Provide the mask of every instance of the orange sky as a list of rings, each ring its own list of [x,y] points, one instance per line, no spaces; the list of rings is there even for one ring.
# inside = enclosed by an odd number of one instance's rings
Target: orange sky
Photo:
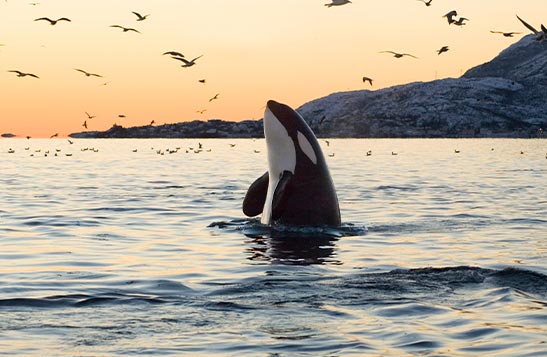
[[[81,130],[87,112],[97,117],[87,121],[90,130],[107,130],[114,122],[124,126],[145,125],[153,120],[158,124],[201,119],[245,120],[261,118],[265,101],[275,99],[297,107],[308,101],[334,92],[371,88],[360,81],[363,75],[374,79],[374,89],[416,81],[428,81],[436,78],[457,77],[469,68],[489,60],[528,32],[515,17],[516,13],[535,26],[547,21],[547,2],[543,0],[526,0],[519,3],[507,0],[434,0],[429,8],[417,0],[356,0],[344,6],[328,8],[322,5],[331,0],[157,0],[153,1],[125,0],[107,1],[35,0],[41,3],[33,7],[28,0],[0,2],[0,48],[0,133],[13,133],[20,136],[47,137],[55,133],[64,136]],[[195,66],[186,68],[162,53],[171,50],[180,51],[189,59],[202,55]],[[463,27],[449,26],[442,15],[453,9],[471,20]],[[380,52],[384,49],[410,53],[420,58],[397,59]],[[53,27],[44,21],[33,21],[40,17],[69,17],[73,22],[60,22]],[[524,32],[512,38],[491,34],[490,30]],[[8,69],[34,73],[41,78],[19,78]],[[142,34],[110,28],[115,24],[138,29]],[[104,78],[86,77],[73,68],[101,74]],[[138,22],[132,11],[151,15],[144,21]],[[436,50],[446,44],[451,51],[438,56]],[[220,93],[217,100],[208,102],[216,93]],[[204,85],[198,79],[207,79]],[[206,108],[203,114],[195,112]]]

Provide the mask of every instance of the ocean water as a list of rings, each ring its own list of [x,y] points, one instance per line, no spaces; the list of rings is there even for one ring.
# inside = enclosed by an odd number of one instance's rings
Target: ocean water
[[[547,141],[498,139],[454,140],[333,140],[321,141],[339,197],[343,224],[340,228],[320,227],[296,230],[286,226],[271,229],[243,216],[240,206],[249,184],[266,170],[265,140],[73,140],[0,139],[0,355],[25,356],[194,355],[233,356],[547,356]]]

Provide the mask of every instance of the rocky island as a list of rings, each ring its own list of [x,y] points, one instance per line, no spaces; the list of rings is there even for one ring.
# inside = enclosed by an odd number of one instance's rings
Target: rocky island
[[[378,90],[362,90],[336,93],[308,102],[297,109],[319,137],[368,137],[379,138],[392,137],[543,137],[547,127],[547,41],[535,41],[533,35],[528,35],[502,52],[491,61],[470,69],[461,78],[450,78],[426,82],[416,82]],[[71,134],[75,138],[241,138],[263,137],[262,120],[250,120],[239,122],[231,122],[219,120],[209,120],[160,125],[125,128],[116,125],[104,132],[91,131]]]

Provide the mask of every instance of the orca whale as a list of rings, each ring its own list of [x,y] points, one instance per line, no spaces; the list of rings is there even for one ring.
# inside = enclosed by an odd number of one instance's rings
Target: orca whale
[[[317,226],[322,225],[339,226],[341,222],[338,199],[325,159],[319,144],[312,130],[298,113],[288,106],[269,99],[264,114],[264,131],[268,154],[268,171],[251,184],[243,201],[243,211],[245,215],[252,217],[262,214],[261,223],[268,225],[279,224],[305,226]]]

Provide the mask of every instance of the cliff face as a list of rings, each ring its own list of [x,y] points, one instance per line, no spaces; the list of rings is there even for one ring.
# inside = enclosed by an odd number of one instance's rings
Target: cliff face
[[[460,78],[412,83],[375,91],[364,90],[360,91],[335,93],[303,105],[298,110],[319,136],[350,137],[534,137],[542,134],[547,127],[547,42],[535,42],[531,36],[526,36],[489,62],[471,69]]]
[[[503,51],[491,61],[468,70],[461,78],[452,78],[426,82],[417,82],[374,91],[366,90],[336,93],[309,102],[297,109],[318,136],[328,137],[542,137],[547,129],[547,41],[537,42],[530,34]],[[170,138],[207,137],[263,137],[262,121],[229,122],[218,120],[205,121],[198,121],[164,125],[127,128],[116,126],[105,132],[88,132],[72,134],[73,137],[125,137],[129,138],[160,137]]]

